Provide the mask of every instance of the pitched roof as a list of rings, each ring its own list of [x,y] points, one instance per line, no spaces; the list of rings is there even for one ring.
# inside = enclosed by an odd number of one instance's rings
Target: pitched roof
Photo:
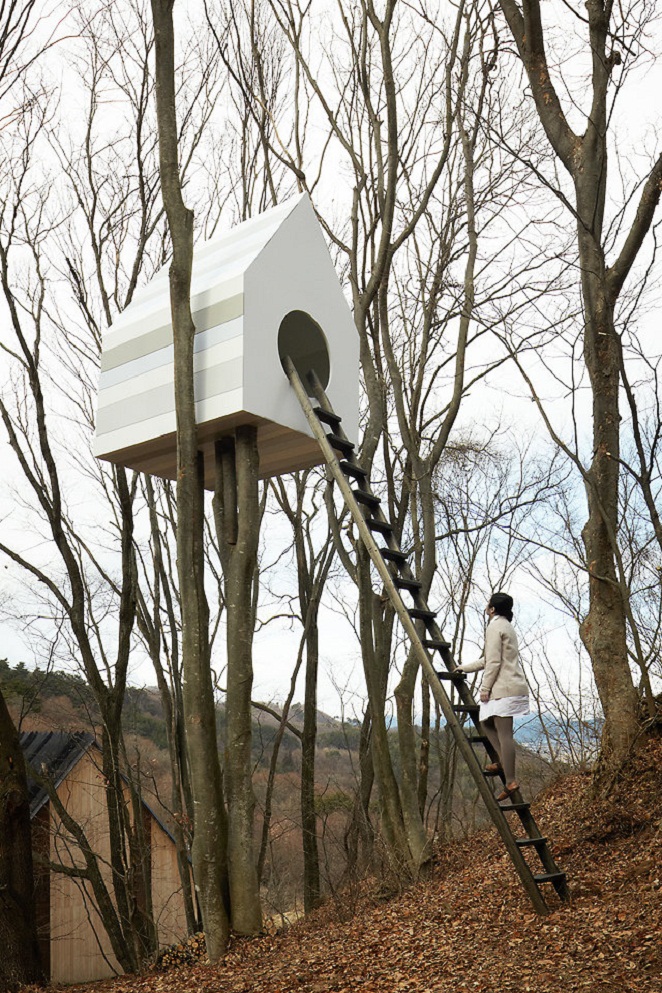
[[[48,792],[43,786],[34,781],[30,775],[30,766],[38,773],[49,777],[56,789],[95,742],[94,736],[87,732],[22,732],[20,736],[21,747],[26,761],[28,778],[28,792],[30,804],[30,814],[32,819],[48,800]]]
[[[213,490],[214,441],[245,423],[258,427],[259,474],[263,477],[309,467],[324,461],[318,444],[281,364],[287,351],[302,376],[314,369],[325,386],[333,380],[334,406],[342,411],[344,428],[349,437],[358,435],[359,385],[359,337],[320,225],[308,195],[303,193],[195,246],[191,282],[191,312],[196,331],[194,340],[195,406],[199,447],[205,458],[205,486]],[[97,457],[173,480],[177,477],[172,320],[166,265],[141,289],[108,329],[104,330],[93,452]]]
[[[49,799],[48,791],[42,786],[34,781],[30,775],[30,768],[50,779],[56,790],[91,747],[99,748],[93,735],[87,732],[20,732],[20,742],[27,769],[28,793],[30,804],[30,816],[32,820]],[[173,834],[163,819],[147,801],[141,797],[141,802],[171,841],[176,844]]]

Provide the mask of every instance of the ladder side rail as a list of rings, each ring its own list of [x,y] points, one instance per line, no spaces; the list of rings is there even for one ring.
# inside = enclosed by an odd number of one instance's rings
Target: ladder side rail
[[[535,846],[536,853],[547,873],[559,875],[561,878],[553,880],[553,884],[561,899],[567,900],[569,896],[565,874],[560,872],[546,841],[542,844]],[[335,425],[333,432],[346,441],[351,441],[342,427],[340,418],[336,421],[336,415],[323,387],[315,373],[311,371],[309,379],[321,409],[330,414]],[[541,839],[542,835],[528,806],[524,805],[523,809],[517,809],[517,813],[521,824],[530,839]],[[466,679],[453,684],[463,705],[476,706],[476,701]],[[452,673],[455,667],[450,645],[446,644],[443,648],[437,649],[448,671]],[[428,622],[426,634],[429,639],[443,643],[445,639],[435,620]],[[399,568],[401,578],[417,580],[408,562],[404,562]],[[410,594],[418,605],[428,609],[427,597],[419,590],[415,592],[410,590]],[[489,757],[494,761],[498,761],[498,756],[488,739],[484,738],[482,744]],[[359,486],[374,497],[374,492],[368,475]],[[480,733],[480,722],[473,712],[469,718]],[[502,812],[503,819],[514,838],[510,824]],[[466,725],[460,721],[456,713],[455,717],[463,731]],[[387,522],[383,509],[379,506],[380,516]],[[396,586],[398,595],[402,601],[402,590]],[[499,777],[505,785],[505,776],[501,771]],[[421,622],[416,629],[420,639]],[[431,686],[438,687],[439,683],[436,678]],[[393,569],[397,567],[391,567],[388,572],[394,577]],[[356,456],[354,452],[350,458],[356,463]],[[475,780],[475,771],[472,767],[472,775]],[[391,537],[392,541],[397,545],[395,539]]]
[[[500,807],[485,780],[482,769],[439,681],[432,663],[398,591],[368,527],[363,514],[341,469],[335,452],[331,446],[321,425],[313,410],[307,393],[291,359],[287,355],[283,361],[287,375],[328,464],[357,526],[359,533],[371,559],[384,584],[397,615],[411,642],[418,661],[426,675],[435,697],[453,734],[458,748],[468,766],[487,809],[500,834],[522,883],[538,913],[547,914],[549,910],[535,881],[529,866],[516,844],[513,834]]]
[[[546,841],[535,846],[536,853],[546,873],[554,875],[561,873]],[[522,825],[529,839],[537,840],[543,837],[531,812],[529,808],[516,811]],[[454,686],[463,705],[476,705],[475,699],[467,681],[455,682]],[[568,899],[567,881],[564,874],[558,879],[552,880],[552,884],[563,901]],[[454,661],[449,647],[440,652],[447,669],[452,672],[454,667]],[[443,636],[436,622],[432,622],[429,626],[429,634],[432,639],[443,641]],[[488,740],[484,740],[483,746],[492,761],[498,761],[498,755]],[[471,712],[470,717],[476,730],[480,733],[480,723],[476,714]],[[501,771],[497,774],[505,786],[505,774]],[[425,599],[421,594],[421,601],[427,606]]]
[[[537,853],[545,872],[552,874],[560,874],[561,870],[555,860],[547,840],[542,844],[536,847]],[[530,839],[541,839],[543,836],[530,810],[518,812],[523,827]],[[563,877],[553,881],[553,885],[561,899],[565,901],[569,898],[567,879],[564,874]]]
[[[336,415],[331,403],[316,373],[312,369],[308,376],[321,408],[335,419]],[[542,836],[531,810],[527,809],[518,811],[519,818],[529,838],[541,840]],[[467,680],[454,682],[454,687],[462,703],[467,706],[478,705]],[[446,643],[446,647],[437,649],[448,672],[454,672],[455,664],[450,644]],[[427,633],[431,641],[445,642],[443,634],[435,620],[428,625]],[[551,872],[558,868],[546,846],[545,857],[542,857],[543,846],[536,846],[545,868]],[[400,569],[402,578],[416,580],[416,576],[407,561]],[[339,420],[334,431],[347,441],[350,441]],[[488,754],[493,760],[498,760],[498,756],[488,740],[485,747]],[[362,485],[370,494],[375,495],[368,476]],[[475,715],[471,713],[470,717],[476,729],[480,732],[480,721]],[[427,598],[419,591],[417,595],[423,606],[428,607]],[[502,772],[499,776],[505,784],[505,778]],[[402,593],[398,587],[398,593],[402,598]]]
[[[328,413],[335,419],[335,412],[329,399],[316,373],[312,369],[308,378],[313,389],[320,408]],[[453,684],[463,705],[475,705],[476,701],[466,679]],[[447,671],[453,672],[455,668],[454,658],[449,646],[438,650]],[[441,630],[434,620],[429,626],[427,634],[430,640],[445,641]],[[401,576],[405,579],[416,580],[416,576],[407,561],[400,569]],[[487,753],[492,761],[498,761],[498,756],[490,742],[486,740],[484,746]],[[334,426],[334,432],[346,441],[350,441],[340,421]],[[372,495],[375,495],[368,475],[360,486]],[[421,605],[428,609],[427,598],[419,590],[417,597]],[[473,723],[476,729],[480,730],[478,720],[472,716]],[[388,519],[380,506],[380,512],[383,519]],[[435,670],[434,686],[439,685]],[[398,594],[402,599],[402,593],[398,588]],[[393,572],[389,568],[389,572],[393,577]],[[505,785],[505,779],[502,775],[502,779]],[[412,595],[412,600],[417,598]],[[355,455],[351,457],[356,459]]]

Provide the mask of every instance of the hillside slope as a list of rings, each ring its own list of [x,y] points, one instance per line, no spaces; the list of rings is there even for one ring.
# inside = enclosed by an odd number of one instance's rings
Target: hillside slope
[[[542,830],[551,838],[558,860],[568,873],[572,895],[571,905],[554,904],[549,917],[534,915],[494,831],[484,832],[439,854],[428,879],[386,902],[366,893],[346,908],[329,905],[282,933],[251,940],[234,940],[227,960],[218,967],[187,967],[73,989],[98,993],[272,993],[395,993],[510,993],[556,993],[587,990],[599,993],[661,993],[662,981],[662,740],[654,739],[643,749],[629,783],[619,783],[606,802],[592,803],[587,799],[588,776],[575,775],[556,782],[538,800],[534,808]]]

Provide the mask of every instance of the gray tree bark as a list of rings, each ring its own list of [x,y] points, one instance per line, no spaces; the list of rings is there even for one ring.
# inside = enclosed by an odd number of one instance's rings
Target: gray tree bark
[[[251,730],[252,648],[255,619],[254,596],[260,521],[258,474],[257,428],[250,426],[237,427],[234,439],[221,439],[216,445],[216,484],[214,502],[214,515],[223,571],[227,624],[227,676],[225,769],[228,810],[228,861],[232,929],[241,934],[256,934],[263,928],[257,869],[253,840],[253,820],[255,801],[252,784]]]
[[[194,810],[194,837],[192,849],[194,877],[201,908],[209,958],[213,963],[225,952],[229,936],[229,923],[227,907],[227,828],[216,732],[216,720],[209,656],[209,611],[204,586],[204,497],[202,461],[198,451],[193,368],[194,326],[189,302],[193,255],[193,213],[184,205],[179,171],[176,105],[173,12],[174,0],[151,0],[155,32],[155,67],[161,187],[173,248],[170,270],[170,295],[174,350],[175,400],[177,427],[177,553],[182,615],[182,647],[184,678],[184,704]]]

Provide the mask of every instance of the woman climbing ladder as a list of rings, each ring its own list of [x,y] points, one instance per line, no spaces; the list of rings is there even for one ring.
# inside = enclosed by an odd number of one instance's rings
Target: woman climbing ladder
[[[488,765],[484,771],[494,773],[503,771],[506,782],[505,789],[496,797],[499,802],[509,799],[519,787],[516,777],[516,751],[513,736],[513,716],[529,712],[528,687],[519,660],[517,637],[511,621],[513,616],[513,598],[507,594],[500,592],[492,594],[487,606],[488,624],[486,631],[484,655],[478,661],[457,667],[460,671],[469,672],[484,670],[480,688],[480,706],[479,719],[484,733],[499,757],[499,761]]]

